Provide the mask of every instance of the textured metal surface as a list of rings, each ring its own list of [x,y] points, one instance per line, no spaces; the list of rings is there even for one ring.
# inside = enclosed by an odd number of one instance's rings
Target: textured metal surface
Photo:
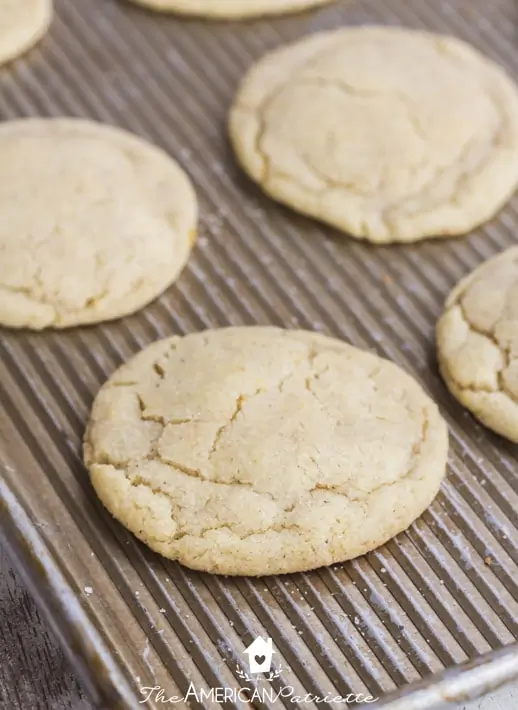
[[[83,115],[127,127],[164,147],[184,165],[196,184],[202,207],[200,237],[190,263],[176,286],[139,314],[114,323],[60,333],[1,333],[0,394],[5,411],[0,420],[2,463],[0,527],[13,555],[100,707],[138,707],[138,686],[162,686],[168,695],[183,695],[191,680],[197,688],[240,687],[235,665],[244,666],[243,650],[257,635],[272,636],[281,677],[271,682],[274,689],[292,685],[298,695],[364,693],[385,698],[405,687],[507,646],[503,658],[483,661],[482,671],[448,672],[443,683],[388,705],[392,708],[434,708],[451,698],[452,702],[518,675],[518,449],[478,425],[448,395],[437,373],[432,332],[445,296],[457,280],[484,259],[516,241],[518,197],[491,224],[465,238],[423,243],[417,246],[373,248],[345,238],[266,199],[236,168],[228,146],[225,127],[227,111],[240,76],[265,50],[322,28],[369,22],[429,28],[466,38],[518,76],[518,6],[514,0],[363,0],[337,3],[320,11],[285,19],[240,24],[182,21],[149,13],[112,0],[58,0],[51,34],[34,52],[0,72],[0,119],[32,115]],[[449,477],[433,507],[406,533],[366,558],[312,573],[259,580],[217,578],[191,572],[152,554],[109,517],[95,498],[80,460],[80,442],[92,399],[102,382],[123,360],[158,337],[216,326],[259,323],[319,329],[391,358],[415,375],[438,401],[452,429]],[[256,707],[298,707],[282,699]],[[225,707],[247,706],[229,701]]]

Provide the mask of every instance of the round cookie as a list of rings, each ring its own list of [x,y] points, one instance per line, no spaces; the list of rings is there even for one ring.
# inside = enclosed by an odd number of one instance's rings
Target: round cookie
[[[101,389],[94,402],[84,441],[84,457],[96,492],[109,511],[133,533],[155,551],[194,569],[230,575],[261,575],[308,570],[352,558],[372,550],[408,527],[435,498],[446,471],[447,428],[436,406],[412,378],[390,362],[334,339],[303,331],[286,331],[269,327],[244,327],[209,331],[155,342],[119,369]]]
[[[19,56],[31,48],[41,39],[48,29],[52,15],[52,0],[3,0],[0,4],[0,65],[12,60]]]
[[[334,0],[131,0],[135,3],[156,10],[164,12],[171,12],[183,15],[216,19],[244,19],[270,15],[277,15],[293,13],[332,2]]]
[[[167,154],[134,135],[114,127],[75,119],[29,119],[0,124],[0,325],[41,329],[51,326],[59,328],[111,319],[133,312],[150,302],[175,280],[188,258],[195,232],[197,213],[196,197],[187,176]]]
[[[437,324],[437,346],[440,371],[451,393],[485,425],[514,442],[518,442],[518,247],[512,247],[485,262],[459,283],[447,299],[445,311]]]
[[[230,114],[230,136],[241,165],[268,194],[300,212],[322,220],[354,236],[377,243],[410,242],[427,237],[462,234],[492,217],[510,196],[518,184],[518,93],[515,85],[502,69],[458,39],[428,33],[390,27],[363,27],[316,34],[266,55],[244,78]]]

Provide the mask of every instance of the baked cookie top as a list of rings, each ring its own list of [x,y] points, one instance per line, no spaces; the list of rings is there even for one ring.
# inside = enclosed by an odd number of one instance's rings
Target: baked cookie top
[[[515,85],[501,68],[458,39],[406,29],[372,26],[316,34],[267,55],[250,70],[239,89],[230,116],[230,135],[240,163],[268,194],[299,211],[329,223],[350,234],[376,243],[409,242],[427,237],[464,233],[493,216],[518,185],[518,93]]]
[[[153,550],[195,569],[231,575],[260,575],[301,571],[342,561],[372,550],[409,526],[433,500],[444,476],[447,453],[447,428],[436,406],[418,384],[394,364],[336,340],[312,333],[264,327],[245,327],[209,331],[155,342],[119,369],[101,389],[95,400],[85,436],[84,455],[95,490],[110,512]]]
[[[159,11],[170,12],[186,15],[204,17],[212,19],[243,19],[268,15],[286,14],[330,3],[334,0],[131,0],[136,3]]]
[[[449,388],[456,398],[487,426],[510,440],[518,442],[518,247],[512,247],[485,262],[459,283],[447,300],[445,310],[438,323],[437,330],[438,356],[441,372]]]
[[[1,0],[0,5],[0,65],[14,59],[28,50],[38,42],[46,32],[50,24],[52,15],[52,0]]]
[[[194,191],[186,175],[167,154],[134,135],[110,126],[74,119],[29,119],[0,124],[0,323],[6,326],[39,329],[51,326],[58,328],[115,318],[137,310],[161,293],[179,274],[188,256],[196,227],[197,209]]]

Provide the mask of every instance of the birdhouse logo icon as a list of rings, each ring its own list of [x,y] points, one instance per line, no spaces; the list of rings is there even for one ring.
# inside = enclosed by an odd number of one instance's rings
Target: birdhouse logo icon
[[[248,661],[250,673],[254,674],[263,673],[269,673],[271,669],[273,653],[276,653],[273,649],[273,643],[271,638],[264,639],[259,637],[254,640],[252,644],[245,649],[244,653],[248,655]]]

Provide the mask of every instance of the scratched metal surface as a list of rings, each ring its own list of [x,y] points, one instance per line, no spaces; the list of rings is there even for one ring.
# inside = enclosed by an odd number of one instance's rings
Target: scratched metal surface
[[[379,707],[431,710],[450,697],[461,700],[518,674],[518,503],[517,448],[482,428],[450,398],[438,376],[434,358],[433,329],[445,296],[456,281],[483,260],[516,241],[518,198],[490,224],[465,238],[377,249],[345,238],[268,200],[236,168],[226,138],[225,117],[238,81],[248,67],[268,49],[319,29],[369,22],[421,27],[462,36],[518,75],[518,6],[514,0],[364,0],[339,2],[316,12],[273,21],[211,24],[156,15],[114,0],[58,0],[51,34],[31,54],[0,72],[0,120],[29,115],[72,115],[90,117],[127,127],[164,147],[184,165],[196,185],[202,207],[200,237],[188,267],[177,284],[141,313],[114,323],[60,333],[2,332],[0,346],[1,442],[0,529],[11,554],[99,707],[138,707],[139,686],[160,685],[171,695],[183,695],[191,681],[200,689],[240,686],[235,665],[244,663],[243,650],[257,635],[272,636],[281,674],[272,687],[293,686],[297,694],[362,693],[382,697]],[[452,429],[449,476],[436,503],[409,531],[365,558],[312,573],[258,580],[218,578],[194,573],[152,554],[107,515],[93,494],[80,459],[80,442],[92,399],[102,382],[123,360],[158,337],[216,326],[259,323],[321,330],[391,358],[415,375],[438,401]],[[282,699],[256,707],[297,707]],[[458,666],[482,657],[477,666],[461,672]]]

